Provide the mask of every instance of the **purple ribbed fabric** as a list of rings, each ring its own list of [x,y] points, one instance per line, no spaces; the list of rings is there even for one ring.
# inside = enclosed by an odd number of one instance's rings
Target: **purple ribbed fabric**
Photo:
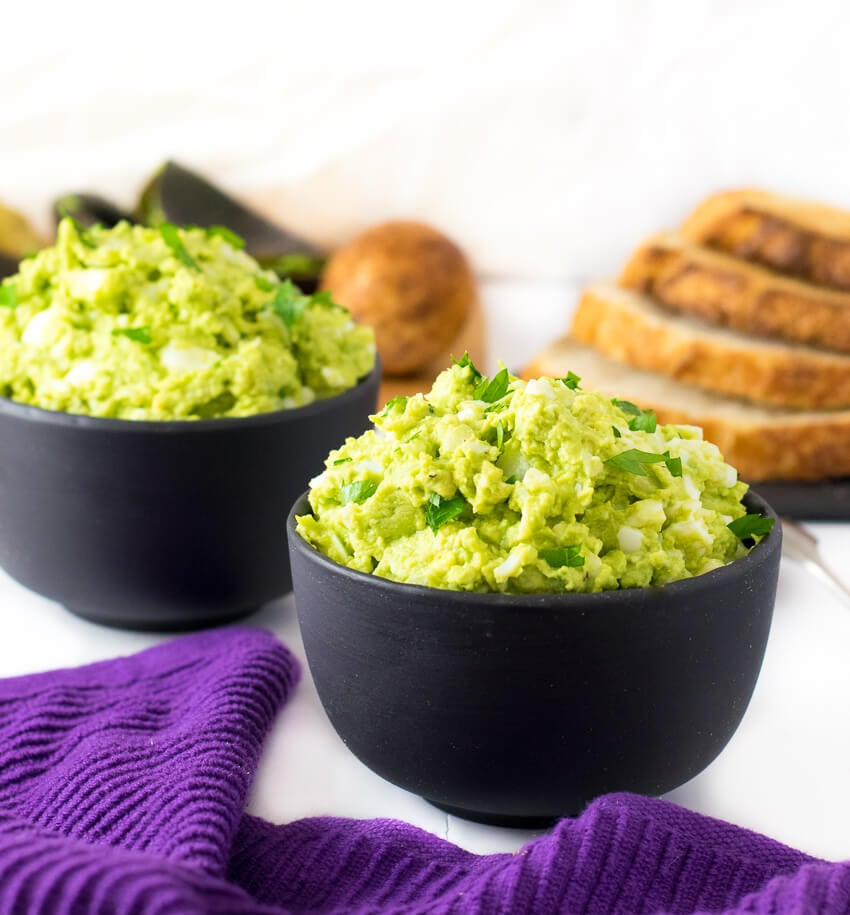
[[[154,915],[228,915],[362,913],[560,913],[598,915],[653,913],[727,913],[737,915],[837,915],[850,912],[850,865],[820,862],[746,830],[689,812],[668,803],[624,794],[600,798],[575,820],[565,820],[514,855],[476,856],[408,825],[390,820],[356,821],[322,817],[276,827],[242,812],[265,734],[298,678],[297,662],[268,632],[235,628],[178,639],[134,656],[81,668],[0,681],[0,913]]]

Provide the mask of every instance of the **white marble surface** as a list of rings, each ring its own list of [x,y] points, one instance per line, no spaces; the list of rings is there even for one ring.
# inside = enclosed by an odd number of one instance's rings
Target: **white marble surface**
[[[727,748],[706,771],[670,796],[685,806],[761,831],[810,853],[834,859],[850,858],[850,790],[850,729],[847,725],[850,669],[846,656],[850,642],[850,607],[794,562],[783,561],[775,616],[762,673],[745,719]],[[475,851],[515,850],[532,834],[472,824],[447,815],[371,773],[348,752],[325,718],[305,665],[305,674],[294,697],[281,714],[267,743],[248,809],[277,823],[315,814],[402,818]],[[73,665],[133,652],[161,640],[162,636],[122,632],[87,623],[26,590],[0,572],[0,677]],[[567,323],[575,292],[569,284],[486,283],[484,297],[493,347],[509,365],[520,365],[562,320]],[[244,622],[270,628],[303,660],[292,596],[271,604]],[[850,524],[812,524],[828,563],[850,584],[846,557],[850,548]],[[535,302],[546,320],[528,324],[528,303]]]

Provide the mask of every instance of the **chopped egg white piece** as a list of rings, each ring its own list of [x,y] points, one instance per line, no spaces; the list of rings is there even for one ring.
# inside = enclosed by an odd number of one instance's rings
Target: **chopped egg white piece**
[[[641,531],[633,527],[627,525],[623,525],[619,528],[617,536],[620,549],[624,552],[629,553],[639,551],[642,545],[643,536]]]
[[[180,347],[170,342],[160,352],[160,361],[168,370],[177,372],[200,371],[211,367],[219,360],[219,355],[214,351],[196,346]]]

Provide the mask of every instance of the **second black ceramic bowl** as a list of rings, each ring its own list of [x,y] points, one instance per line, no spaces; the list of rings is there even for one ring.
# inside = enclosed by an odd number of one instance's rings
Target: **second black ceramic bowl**
[[[297,611],[309,666],[326,713],[346,745],[376,773],[458,815],[489,822],[531,824],[578,812],[593,796],[622,789],[656,796],[679,786],[705,768],[723,749],[742,719],[758,678],[772,617],[781,551],[780,524],[745,557],[704,575],[658,587],[580,594],[521,596],[456,592],[401,584],[350,570],[326,558],[296,533],[294,516],[310,512],[306,498],[300,499],[289,516],[288,531]],[[744,500],[749,510],[777,517],[755,493]]]
[[[347,437],[366,430],[376,405],[381,366],[377,367],[355,387],[335,397],[297,408],[242,418],[168,422],[113,420],[47,411],[0,399],[0,565],[16,580],[86,618],[120,627],[163,630],[194,628],[235,618],[290,590],[291,578],[285,542],[285,519],[293,501],[322,466],[327,453]]]

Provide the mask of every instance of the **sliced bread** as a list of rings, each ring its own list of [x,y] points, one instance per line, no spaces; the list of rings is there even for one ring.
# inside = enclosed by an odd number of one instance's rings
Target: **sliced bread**
[[[811,480],[850,475],[850,411],[827,411],[803,412],[757,405],[704,391],[612,360],[567,336],[552,343],[534,358],[522,373],[525,379],[542,375],[564,377],[570,370],[581,378],[581,386],[632,401],[642,407],[655,410],[661,423],[700,425],[703,429],[705,438],[717,444],[727,461],[737,468],[742,477],[750,481],[793,479]]]
[[[820,204],[759,190],[744,189],[717,193],[704,200],[683,224],[681,231],[688,238],[744,259],[761,263],[775,270],[821,285],[850,290],[850,212]]]
[[[571,331],[573,337],[616,360],[710,390],[759,402],[805,409],[830,409],[850,407],[850,356],[831,353],[796,344],[760,339],[672,312],[643,294],[611,284],[597,284],[588,288],[581,297],[573,319]]]
[[[815,286],[777,274],[765,268],[703,247],[673,233],[664,233],[649,239],[635,252],[620,276],[621,285],[644,292],[671,308],[750,333],[806,343],[843,352],[850,352],[850,293]]]

